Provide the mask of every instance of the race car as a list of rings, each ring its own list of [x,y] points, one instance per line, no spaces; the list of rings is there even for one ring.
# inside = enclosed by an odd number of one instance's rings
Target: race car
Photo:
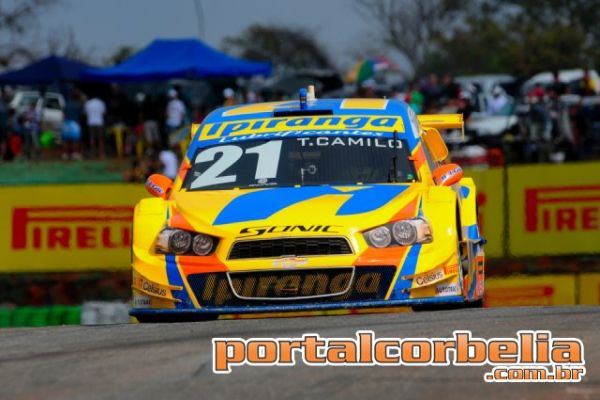
[[[130,314],[141,322],[199,320],[229,315],[299,312],[309,310],[360,310],[411,306],[417,309],[448,306],[481,306],[484,290],[484,242],[477,223],[476,187],[458,165],[448,162],[448,150],[438,129],[463,129],[462,115],[416,115],[405,102],[388,99],[315,99],[310,91],[301,90],[299,100],[231,106],[214,110],[201,125],[193,125],[190,143],[176,179],[152,174],[145,186],[154,197],[141,200],[135,207],[132,244],[133,304]]]

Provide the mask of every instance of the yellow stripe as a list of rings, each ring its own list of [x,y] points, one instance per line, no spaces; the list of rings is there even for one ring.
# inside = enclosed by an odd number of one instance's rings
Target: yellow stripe
[[[341,102],[340,109],[367,110],[384,110],[387,108],[388,100],[386,99],[346,99]]]
[[[235,116],[253,114],[258,113],[273,112],[275,108],[290,101],[278,101],[280,102],[256,103],[258,104],[245,105],[223,112],[222,117]]]

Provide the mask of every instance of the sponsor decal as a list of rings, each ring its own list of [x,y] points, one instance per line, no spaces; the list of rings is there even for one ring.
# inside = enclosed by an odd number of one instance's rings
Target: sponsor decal
[[[146,188],[147,189],[149,193],[153,194],[154,196],[161,197],[163,196],[164,192],[163,188],[155,183],[148,179],[145,184]]]
[[[274,260],[272,263],[273,267],[288,269],[298,268],[299,267],[304,266],[308,263],[308,259],[303,257],[283,257],[280,259]]]
[[[524,190],[525,204],[525,230],[532,233],[537,232],[552,232],[595,231],[600,230],[600,185],[589,185],[585,186],[569,186],[537,188],[533,189],[528,188]]]
[[[444,184],[448,181],[453,177],[457,175],[462,173],[462,168],[458,167],[455,168],[450,170],[446,172],[440,177],[439,182],[440,184]]]
[[[461,289],[459,284],[454,283],[452,284],[442,284],[436,285],[435,290],[436,295],[441,297],[445,296],[456,295],[461,293]]]
[[[133,297],[133,307],[139,308],[143,308],[148,307],[151,305],[151,301],[149,296],[142,295],[138,293],[134,292]]]
[[[396,148],[401,149],[404,147],[402,140],[386,139],[380,138],[360,137],[356,138],[350,137],[329,137],[323,136],[314,138],[308,137],[296,139],[300,142],[302,147],[333,147],[337,146],[344,147],[366,147],[389,148]]]
[[[379,132],[404,132],[403,118],[388,116],[366,116],[349,115],[345,116],[323,116],[313,117],[309,116],[266,118],[239,121],[208,123],[203,125],[198,140],[212,140],[221,138],[226,141],[231,137],[287,133],[292,134],[302,132],[341,131],[356,132],[360,135],[364,130],[372,133]]]
[[[356,276],[354,284],[352,284],[353,276],[351,271],[333,274],[316,270],[313,272],[277,274],[275,270],[272,274],[267,273],[257,276],[252,273],[229,273],[229,278],[212,274],[208,276],[202,291],[199,295],[199,301],[212,304],[218,306],[226,304],[231,300],[233,295],[229,289],[232,289],[236,297],[246,299],[282,299],[291,297],[308,298],[318,296],[333,296],[344,294],[344,298],[355,296],[376,296],[389,286],[389,281],[378,272],[370,272],[362,273]]]
[[[298,296],[305,297],[340,294],[348,290],[352,279],[352,274],[350,271],[333,275],[326,274],[315,271],[314,273],[302,274],[287,274],[282,276],[268,275],[259,277],[247,276],[240,274],[230,274],[231,286],[239,297],[246,298],[271,298],[294,297]],[[378,290],[378,285],[371,289]]]
[[[318,232],[325,233],[337,233],[336,228],[342,228],[338,225],[286,225],[284,226],[258,226],[242,228],[239,233],[240,237],[249,237],[260,236],[266,234],[295,233],[293,232],[305,233],[310,232],[314,233]]]
[[[134,274],[133,287],[145,293],[156,297],[165,298],[171,299],[167,288],[159,284],[157,284],[146,279],[142,276],[138,274]]]
[[[40,249],[55,250],[129,248],[131,244],[131,224],[133,211],[133,207],[77,206],[55,206],[51,207],[20,207],[12,209],[12,237],[11,246],[12,250]]]
[[[413,280],[413,289],[431,285],[438,282],[442,281],[450,277],[458,274],[458,265],[452,265],[450,266],[441,266],[429,271],[422,273],[409,276],[404,276],[402,279],[406,280],[411,279]]]

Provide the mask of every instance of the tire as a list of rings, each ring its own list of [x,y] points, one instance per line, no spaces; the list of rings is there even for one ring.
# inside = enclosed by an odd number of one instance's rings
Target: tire
[[[438,311],[442,311],[455,310],[463,308],[465,303],[451,303],[449,304],[425,304],[413,306],[411,307],[414,312],[421,312]]]
[[[463,308],[483,308],[483,299],[478,299],[478,300],[466,302],[463,304]]]

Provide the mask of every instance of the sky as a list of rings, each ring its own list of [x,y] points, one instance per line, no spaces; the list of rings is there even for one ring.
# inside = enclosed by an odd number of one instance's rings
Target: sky
[[[194,0],[61,0],[60,5],[46,11],[38,22],[38,36],[44,36],[46,32],[65,32],[70,28],[74,33],[78,44],[83,48],[90,51],[99,59],[105,58],[121,45],[129,45],[140,48],[157,38],[198,37],[201,31],[206,42],[214,47],[219,47],[224,37],[238,34],[253,23],[272,24],[305,28],[314,34],[327,50],[338,67],[347,68],[353,64],[362,50],[373,46],[371,25],[358,14],[353,0],[199,0],[204,15],[203,26],[200,30]]]

